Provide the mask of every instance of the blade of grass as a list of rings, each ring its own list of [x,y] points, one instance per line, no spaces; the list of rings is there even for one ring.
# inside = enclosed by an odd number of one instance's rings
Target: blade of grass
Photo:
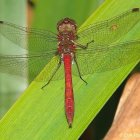
[[[45,90],[43,91],[40,89],[44,83],[31,82],[32,83],[21,97],[3,118],[0,123],[0,136],[2,140],[14,139],[14,140],[18,139],[23,140],[21,139],[31,140],[29,139],[39,140],[37,139],[44,140],[64,140],[68,139],[71,140],[78,139],[79,137],[103,106],[116,89],[129,73],[136,64],[131,64],[119,69],[108,72],[98,74],[94,74],[86,77],[86,81],[89,81],[87,86],[77,78],[73,79],[74,83],[75,103],[75,114],[74,121],[72,129],[69,129],[66,120],[64,112],[64,81],[51,82]],[[126,0],[126,3],[122,3],[125,2],[121,0],[115,1],[117,0],[109,0],[104,3],[88,21],[88,23],[92,23],[96,20],[105,19],[105,18],[115,16],[121,12],[131,8],[136,7],[140,5],[140,1],[136,0],[137,1],[132,1]],[[140,22],[136,28],[135,28],[129,33],[128,38],[129,40],[135,34],[138,38],[140,35],[138,31],[140,26]]]

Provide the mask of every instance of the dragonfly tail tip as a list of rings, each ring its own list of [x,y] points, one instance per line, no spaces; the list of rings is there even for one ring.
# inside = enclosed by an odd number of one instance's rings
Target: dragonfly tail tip
[[[69,128],[72,128],[72,123],[69,123]]]
[[[133,7],[132,12],[139,12],[140,10],[139,8],[134,8]]]
[[[0,21],[1,24],[3,24],[3,21]]]

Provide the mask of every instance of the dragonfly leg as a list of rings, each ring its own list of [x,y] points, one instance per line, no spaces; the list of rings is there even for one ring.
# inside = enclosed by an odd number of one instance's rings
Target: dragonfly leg
[[[76,45],[81,48],[83,49],[87,49],[89,45],[89,44],[94,42],[94,40],[89,41],[91,42],[86,43],[86,45],[83,45],[76,42]]]
[[[50,82],[60,67],[61,65],[61,60],[60,60],[55,71],[54,71],[49,80],[45,85],[43,85],[41,89],[44,89]]]
[[[74,58],[75,64],[76,64],[79,76],[81,80],[85,83],[87,84],[85,85],[89,84],[82,78],[80,71],[76,58],[75,56]]]
[[[87,45],[83,45],[78,43],[77,46],[83,49],[86,49],[87,47]]]
[[[89,44],[94,43],[94,40],[92,40],[86,44],[86,48],[88,48]]]

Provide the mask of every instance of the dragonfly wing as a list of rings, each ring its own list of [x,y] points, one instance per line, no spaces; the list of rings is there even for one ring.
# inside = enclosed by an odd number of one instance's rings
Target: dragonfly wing
[[[50,81],[60,80],[64,78],[64,68],[62,63],[61,65],[58,70],[58,66],[60,62],[61,61],[60,56],[56,55],[58,56],[54,56],[51,60],[44,68],[41,72],[35,79],[35,81],[36,81],[40,82],[38,81],[46,82],[46,84],[49,80],[50,79],[52,80]]]
[[[54,70],[59,60],[59,56],[57,54],[55,57],[55,51],[52,51],[52,52],[41,54],[35,54],[19,55],[0,55],[0,72],[4,73],[8,73],[14,75],[22,76],[22,77],[26,78],[29,72],[30,80],[33,80],[43,69],[46,65],[48,65],[43,73],[34,80],[38,81],[42,81],[47,82],[49,78],[53,72],[53,68]],[[50,60],[53,58],[53,61],[51,61]],[[48,63],[49,61],[51,62],[49,63]]]
[[[38,52],[42,52],[54,49],[57,45],[57,36],[53,33],[46,30],[42,30],[31,28],[29,28],[18,26],[14,24],[9,23],[4,21],[0,21],[0,34],[7,38],[9,40],[21,47],[27,50],[29,46],[30,51]]]
[[[126,65],[135,61],[136,61],[140,60],[140,42],[139,40],[137,41],[126,42],[124,43],[111,45],[109,46],[94,46],[94,48],[92,49],[78,49],[75,54],[76,60],[78,64],[80,71],[81,75],[85,75],[95,73],[108,71],[113,70]],[[73,72],[76,75],[78,75],[76,65],[74,65]]]
[[[132,29],[135,25],[136,24],[140,21],[140,12],[139,8],[134,8],[134,9],[127,11],[124,13],[120,14],[120,15],[105,21],[93,24],[88,27],[86,27],[79,29],[77,43],[82,45],[85,46],[89,43],[93,41],[95,43],[93,44],[104,45],[110,44],[120,39],[124,35]],[[88,47],[90,47],[89,45]]]

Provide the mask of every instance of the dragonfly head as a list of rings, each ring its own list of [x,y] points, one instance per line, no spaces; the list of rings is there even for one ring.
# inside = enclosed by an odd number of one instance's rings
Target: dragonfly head
[[[61,20],[57,23],[57,28],[58,32],[71,32],[75,33],[77,29],[77,26],[75,21],[69,18],[65,18]]]

